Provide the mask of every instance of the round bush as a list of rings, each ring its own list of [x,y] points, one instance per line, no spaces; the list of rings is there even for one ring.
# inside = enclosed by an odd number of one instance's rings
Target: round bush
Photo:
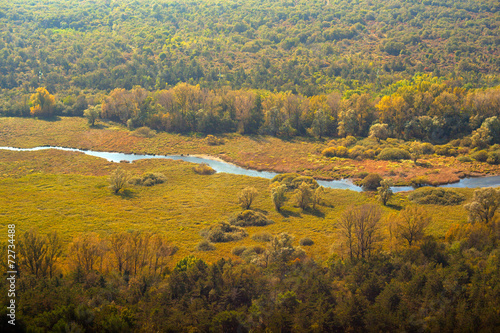
[[[382,181],[382,177],[375,173],[373,173],[368,175],[363,179],[362,184],[363,189],[371,191],[372,190],[377,190],[378,187],[380,187],[380,182]]]
[[[397,160],[410,159],[411,157],[408,151],[402,149],[396,148],[385,148],[379,153],[378,158],[381,160]]]
[[[233,255],[240,256],[247,250],[247,247],[245,246],[236,246],[238,247],[234,247],[231,252],[232,252]]]
[[[452,190],[448,189],[439,188],[425,187],[414,191],[408,196],[409,200],[419,204],[424,204],[447,205],[457,205],[461,203],[465,200],[464,196]]]
[[[486,162],[488,158],[488,154],[487,151],[483,150],[481,150],[476,152],[471,156],[477,161],[482,162]]]
[[[199,242],[196,248],[199,251],[212,251],[216,249],[214,245],[208,241],[206,240],[201,240],[203,241]]]
[[[269,224],[273,223],[273,221],[268,219],[264,214],[251,210],[246,210],[239,213],[235,216],[229,220],[230,224],[238,226],[265,226]]]
[[[262,232],[260,233],[255,234],[251,237],[254,241],[261,242],[268,242],[272,240],[272,238],[273,238],[271,234],[267,232]]]
[[[300,239],[299,244],[302,246],[312,246],[314,243],[314,241],[307,237]]]

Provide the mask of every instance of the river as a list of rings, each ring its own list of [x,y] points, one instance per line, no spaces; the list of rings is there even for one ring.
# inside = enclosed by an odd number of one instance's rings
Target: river
[[[131,162],[142,159],[166,159],[181,160],[198,164],[205,163],[209,165],[216,171],[220,173],[225,173],[270,179],[279,174],[274,172],[253,170],[240,167],[236,165],[219,160],[188,155],[154,155],[132,154],[113,152],[103,152],[62,147],[44,146],[45,147],[26,148],[0,147],[0,149],[14,151],[35,151],[49,149],[56,149],[65,151],[80,152],[89,155],[106,159],[107,161],[118,163],[122,161]],[[447,188],[451,187],[466,188],[489,187],[496,187],[500,186],[500,176],[489,176],[487,177],[465,178],[456,183],[449,184],[438,186]],[[334,180],[330,181],[322,180],[317,180],[318,184],[324,187],[336,189],[347,189],[361,192],[362,188],[354,184],[348,179],[342,180]],[[396,186],[392,188],[393,192],[410,191],[414,188],[407,186]]]

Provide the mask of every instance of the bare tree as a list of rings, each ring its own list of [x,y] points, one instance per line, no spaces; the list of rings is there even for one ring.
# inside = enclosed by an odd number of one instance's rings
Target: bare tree
[[[116,267],[121,275],[123,270],[127,266],[129,258],[129,254],[127,251],[127,246],[130,236],[130,234],[126,232],[118,232],[120,233],[115,233],[111,235],[109,239],[110,243],[110,249],[113,254],[116,261]]]
[[[46,240],[47,250],[45,254],[44,263],[44,269],[48,271],[49,277],[52,278],[54,273],[55,268],[55,264],[57,260],[61,255],[63,246],[61,238],[58,235],[56,231],[53,232],[46,235]]]
[[[338,224],[340,233],[345,240],[348,246],[351,259],[355,257],[358,259],[364,259],[370,257],[377,244],[381,240],[380,231],[380,226],[379,222],[381,217],[380,209],[376,206],[367,204],[356,208],[352,207],[346,210],[340,219]]]
[[[408,242],[409,247],[414,243],[422,239],[425,235],[425,228],[429,225],[431,220],[422,207],[414,206],[408,206],[400,212],[397,218],[396,223],[396,236],[401,238]]]
[[[84,272],[88,273],[92,271],[100,260],[100,264],[101,270],[105,250],[102,245],[102,242],[98,234],[94,233],[84,233],[74,238],[73,242],[70,246],[70,251],[74,258],[77,264]]]

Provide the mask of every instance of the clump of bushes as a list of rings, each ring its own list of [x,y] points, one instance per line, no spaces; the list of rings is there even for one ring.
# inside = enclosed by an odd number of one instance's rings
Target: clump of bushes
[[[410,159],[411,157],[409,152],[405,150],[397,148],[385,148],[379,153],[378,158],[381,160],[397,160]]]
[[[477,161],[482,162],[486,162],[488,158],[488,152],[485,150],[479,150],[472,154],[472,158],[473,158]]]
[[[464,163],[469,163],[473,161],[469,156],[461,156],[457,158],[458,161]]]
[[[248,236],[247,232],[242,228],[225,223],[219,223],[221,224],[211,226],[211,227],[204,229],[200,232],[201,236],[207,240],[214,243],[236,241]]]
[[[233,247],[232,254],[238,256],[245,258],[251,258],[257,256],[255,255],[260,255],[264,253],[265,249],[262,247],[258,245],[250,247],[242,246],[238,246],[234,248]]]
[[[205,142],[209,145],[214,146],[218,145],[222,145],[224,144],[224,140],[216,137],[212,135],[208,135],[205,139]]]
[[[246,210],[239,213],[235,216],[229,219],[230,224],[243,227],[246,226],[265,226],[274,223],[273,221],[268,219],[264,214],[251,210]]]
[[[211,175],[215,173],[216,171],[206,163],[201,163],[194,167],[193,168],[194,172],[200,175]]]
[[[311,239],[307,237],[300,239],[299,244],[302,246],[312,246],[314,243],[315,242]]]
[[[373,190],[377,190],[378,187],[380,187],[380,182],[382,181],[382,177],[378,174],[374,173],[370,174],[368,174],[363,180],[361,183],[364,190],[372,191]]]
[[[495,165],[500,164],[500,151],[496,151],[494,152],[490,152],[486,161],[487,163]]]
[[[268,232],[262,232],[260,233],[255,234],[251,237],[254,241],[261,242],[268,242],[272,240],[273,236]]]
[[[247,247],[245,246],[236,246],[238,247],[234,247],[231,252],[233,255],[240,256],[247,250]]]
[[[421,144],[422,152],[422,153],[426,155],[430,155],[434,153],[435,151],[434,146],[430,143],[426,142]]]
[[[347,157],[348,153],[348,149],[346,147],[342,146],[337,146],[339,147],[329,147],[323,150],[322,153],[325,157]]]
[[[458,149],[448,144],[446,145],[436,146],[435,149],[435,153],[438,155],[451,157],[449,156],[457,156],[458,154]]]
[[[286,185],[288,190],[293,190],[298,188],[303,182],[307,184],[314,189],[315,188],[319,187],[319,186],[315,179],[311,177],[306,176],[302,176],[295,173],[286,173],[280,174],[275,176],[271,181],[271,183],[279,182],[279,184]]]
[[[437,188],[425,187],[414,191],[408,196],[409,200],[419,204],[424,204],[447,205],[457,205],[461,203],[465,200],[464,196],[454,191],[449,189]]]
[[[130,180],[130,183],[136,185],[151,186],[164,183],[167,179],[166,176],[161,173],[147,173],[140,177],[135,177]]]
[[[155,136],[156,135],[156,131],[149,128],[150,127],[144,126],[139,128],[138,128],[133,131],[133,135],[139,137],[151,138]]]
[[[214,245],[207,240],[205,239],[203,240],[197,244],[196,249],[199,251],[212,251],[216,249]]]

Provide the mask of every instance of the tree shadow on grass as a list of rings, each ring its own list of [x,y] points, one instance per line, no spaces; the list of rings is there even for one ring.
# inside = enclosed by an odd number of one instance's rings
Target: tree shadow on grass
[[[283,217],[287,218],[291,216],[296,217],[301,217],[301,214],[297,212],[291,211],[286,209],[281,209],[279,212]]]
[[[125,189],[115,195],[122,197],[120,198],[124,199],[132,199],[136,197],[135,193],[132,191],[128,189]]]
[[[109,125],[104,123],[99,123],[97,124],[92,125],[94,126],[89,126],[90,129],[105,129],[109,128]]]
[[[37,117],[37,121],[38,120],[49,122],[56,122],[61,120],[62,119],[58,116],[50,116],[48,117]]]
[[[304,213],[308,213],[307,214],[322,218],[326,217],[325,216],[324,212],[323,212],[317,208],[314,209],[309,207],[305,211],[304,209]]]
[[[399,211],[402,209],[402,206],[395,204],[388,204],[390,203],[386,204],[386,207]]]

